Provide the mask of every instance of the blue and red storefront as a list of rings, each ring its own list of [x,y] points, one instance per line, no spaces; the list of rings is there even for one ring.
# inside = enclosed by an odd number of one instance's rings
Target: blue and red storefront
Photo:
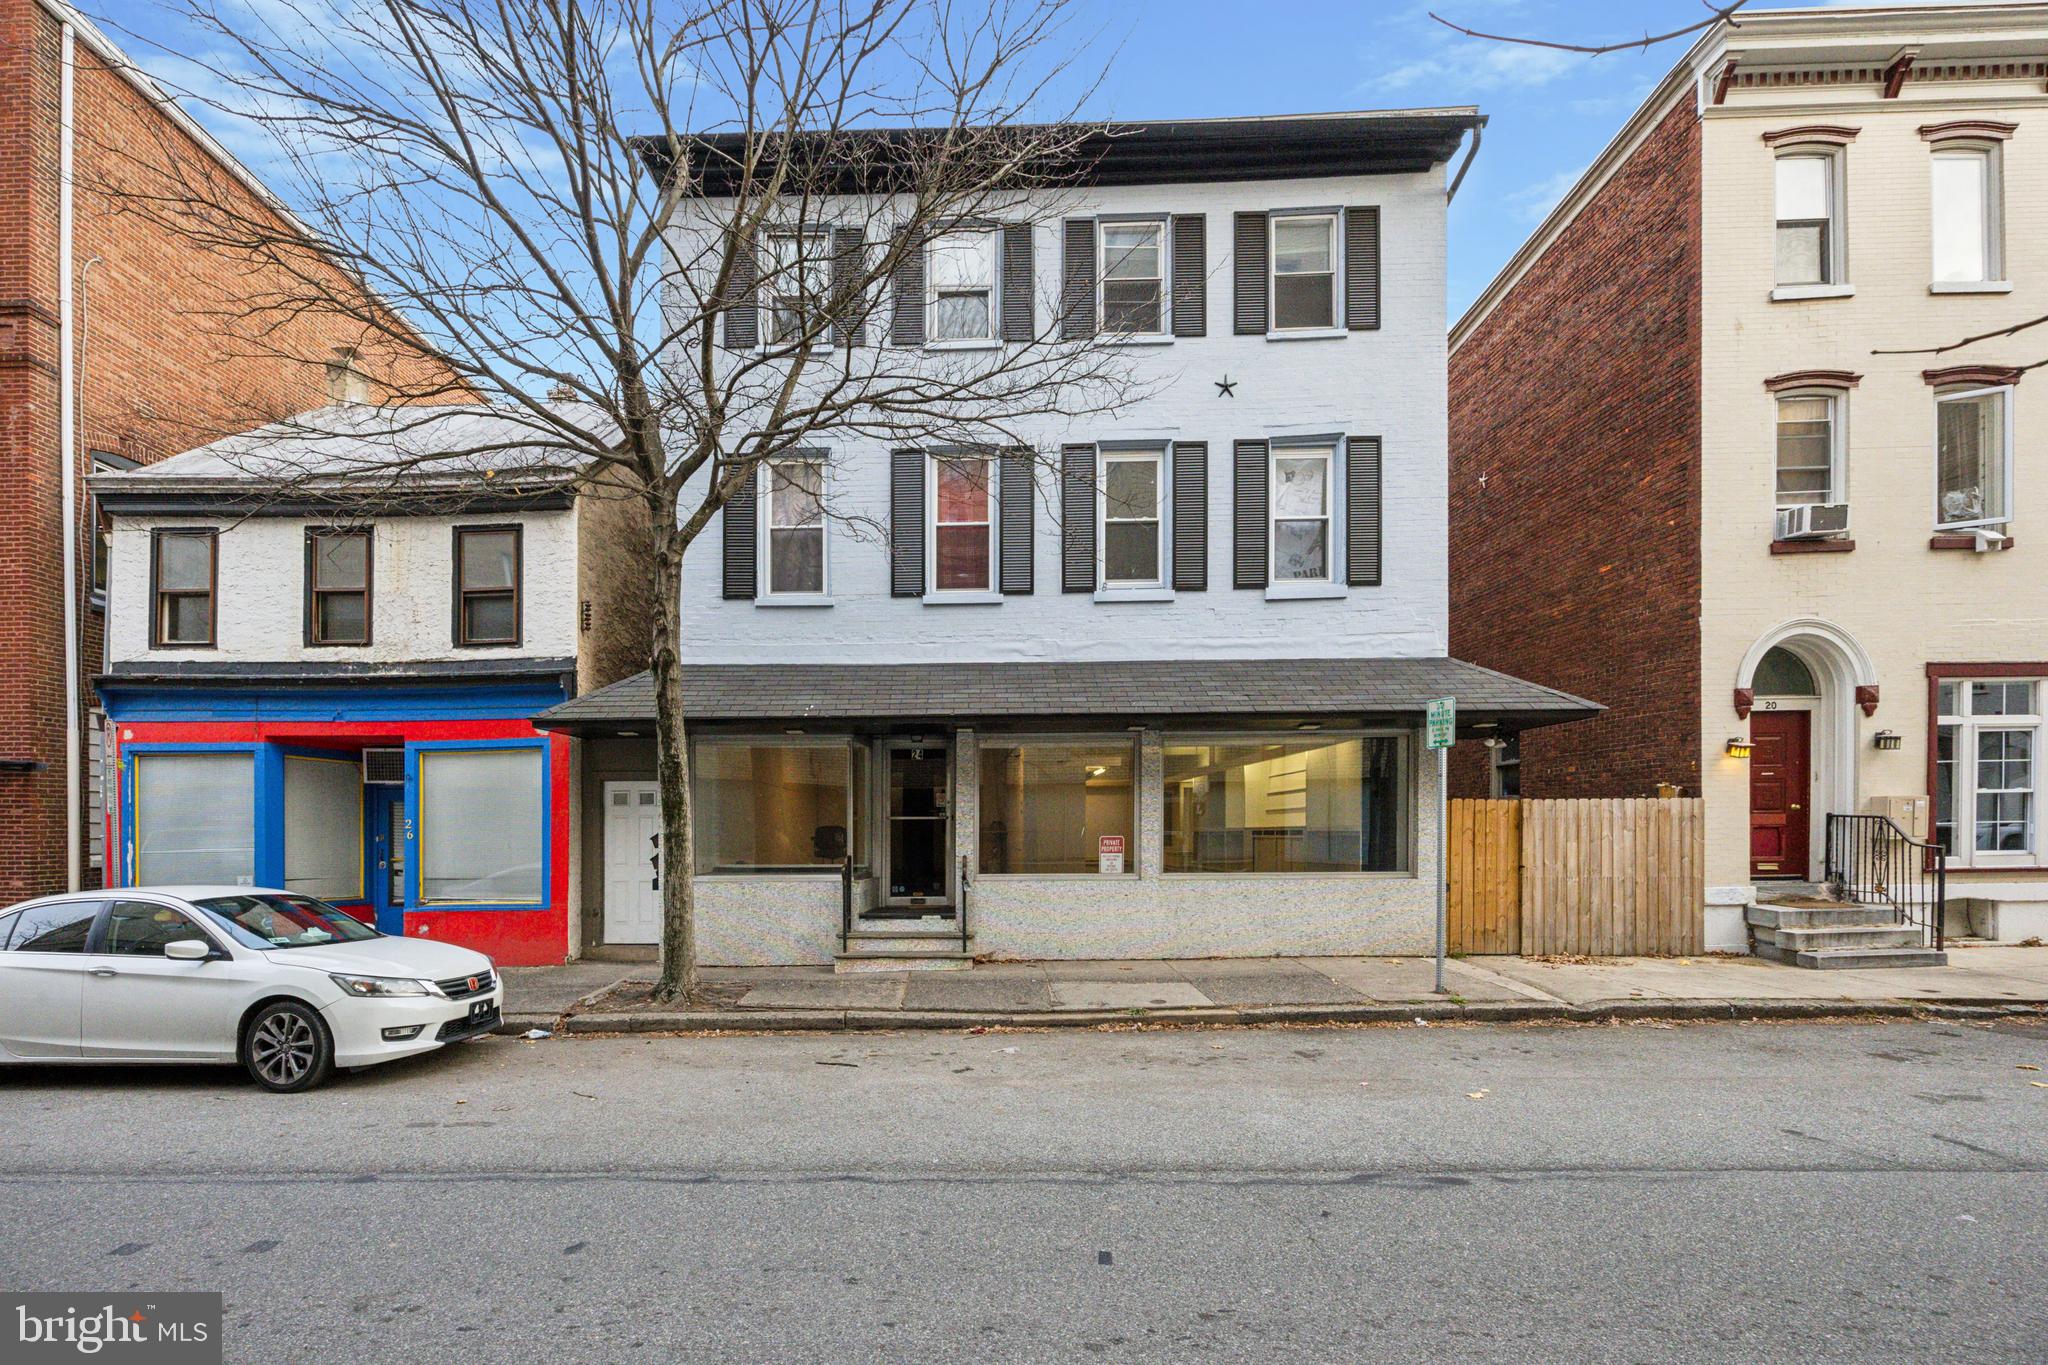
[[[563,962],[569,952],[571,756],[568,737],[537,732],[530,718],[573,692],[569,668],[528,667],[515,672],[470,666],[445,672],[338,676],[325,670],[235,677],[114,673],[97,680],[108,723],[106,830],[109,881],[119,885],[221,884],[283,887],[330,901],[387,931],[474,947],[506,966]]]

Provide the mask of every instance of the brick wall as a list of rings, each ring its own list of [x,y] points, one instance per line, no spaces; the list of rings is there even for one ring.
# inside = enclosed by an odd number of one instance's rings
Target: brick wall
[[[1590,698],[1611,708],[1596,720],[1529,732],[1523,739],[1522,794],[1527,797],[1651,796],[1661,780],[1698,795],[1700,611],[1700,133],[1689,99],[1683,96],[1563,233],[1450,357],[1450,464],[1451,651],[1452,655]],[[1453,794],[1486,795],[1485,750],[1459,745]]]
[[[361,347],[371,373],[394,363],[388,349],[367,344],[360,326],[326,316],[283,321],[257,306],[279,278],[232,252],[203,245],[154,213],[139,210],[138,189],[159,202],[173,175],[204,175],[209,193],[238,195],[251,212],[262,212],[257,200],[81,41],[76,48],[74,242],[79,390],[81,673],[85,679],[101,669],[103,620],[85,590],[91,557],[90,501],[82,480],[95,449],[146,463],[262,421],[327,402],[326,363],[340,346]],[[0,772],[0,903],[62,889],[65,878],[63,612],[58,325],[60,25],[34,0],[0,0],[0,465],[7,473],[0,485],[0,758],[44,765],[28,775]]]

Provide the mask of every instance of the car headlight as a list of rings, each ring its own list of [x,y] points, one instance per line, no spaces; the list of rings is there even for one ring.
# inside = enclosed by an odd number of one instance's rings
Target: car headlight
[[[413,997],[443,994],[432,982],[418,979],[330,974],[332,981],[351,996],[370,998]]]

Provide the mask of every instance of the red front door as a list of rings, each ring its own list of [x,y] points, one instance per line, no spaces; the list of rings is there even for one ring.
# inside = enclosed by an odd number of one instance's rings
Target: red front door
[[[1752,756],[1750,761],[1751,873],[1754,878],[1808,879],[1810,839],[1810,711],[1755,711],[1751,717]]]

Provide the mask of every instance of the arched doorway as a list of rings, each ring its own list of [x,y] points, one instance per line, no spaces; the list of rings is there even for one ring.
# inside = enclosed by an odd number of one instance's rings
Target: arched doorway
[[[1753,880],[1818,880],[1823,874],[1827,814],[1856,810],[1857,689],[1876,686],[1875,672],[1860,645],[1840,628],[1819,620],[1790,621],[1758,639],[1743,660],[1736,686],[1753,698],[1750,720],[1750,873]]]

